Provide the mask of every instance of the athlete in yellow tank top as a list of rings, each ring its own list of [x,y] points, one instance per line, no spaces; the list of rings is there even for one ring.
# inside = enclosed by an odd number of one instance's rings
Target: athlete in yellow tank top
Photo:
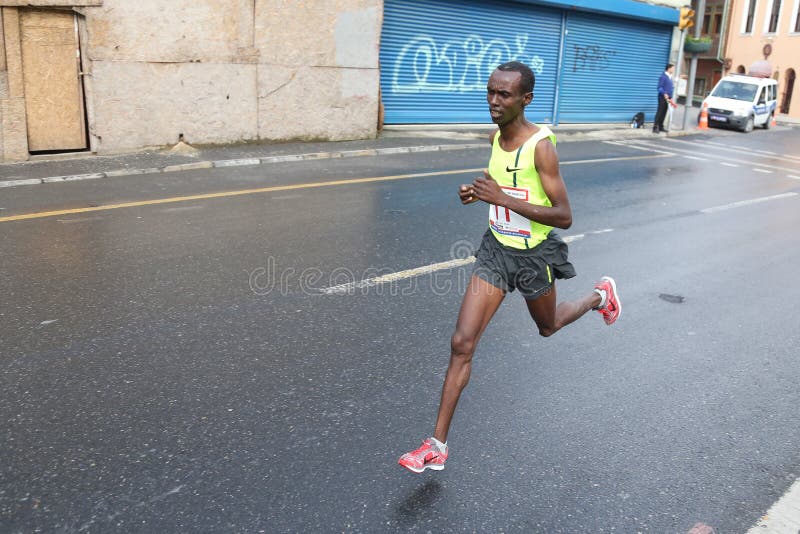
[[[556,137],[548,127],[539,127],[539,130],[515,150],[507,151],[500,146],[500,130],[493,135],[492,152],[488,169],[489,175],[493,177],[505,194],[532,204],[552,208],[552,204],[545,191],[535,163],[535,148],[540,141],[549,142],[556,146]],[[497,205],[489,205],[489,226],[498,242],[509,247],[521,249],[533,248],[546,239],[553,226],[530,220],[511,210]]]
[[[554,232],[553,227],[568,229],[573,221],[565,184],[560,174],[554,136],[548,128],[538,126],[526,120],[524,110],[533,101],[534,74],[526,65],[513,61],[499,65],[487,83],[487,100],[491,117],[500,130],[491,135],[492,157],[484,176],[458,188],[462,204],[471,204],[480,200],[489,205],[490,227],[486,232],[476,256],[475,268],[463,299],[455,330],[452,336],[450,362],[441,393],[441,399],[433,435],[417,449],[401,456],[398,464],[414,472],[443,469],[450,452],[446,442],[452,418],[461,393],[469,380],[473,355],[480,337],[507,294],[517,288],[525,298],[528,309],[542,336],[548,337],[593,309],[599,311],[608,325],[614,323],[619,316],[621,308],[614,280],[604,276],[590,293],[576,301],[556,303],[555,278],[571,278],[576,273],[568,260],[568,246]]]

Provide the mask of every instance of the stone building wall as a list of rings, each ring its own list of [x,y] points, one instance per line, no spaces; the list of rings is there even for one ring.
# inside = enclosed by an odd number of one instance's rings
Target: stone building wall
[[[28,158],[25,119],[25,102],[21,83],[18,10],[14,6],[71,6],[80,16],[86,106],[91,149],[99,153],[115,153],[174,144],[182,133],[187,143],[216,144],[263,140],[314,139],[339,140],[372,137],[377,132],[379,81],[378,62],[383,0],[135,0],[1,0],[7,64],[0,72],[0,105],[1,109],[0,146],[3,161]]]
[[[148,0],[106,0],[101,8],[84,8],[92,73],[93,132],[98,152],[118,151],[177,142],[180,133],[190,143],[199,144],[313,138],[340,140],[374,136],[377,128],[378,94],[378,50],[382,3],[368,0],[285,1],[279,0]]]

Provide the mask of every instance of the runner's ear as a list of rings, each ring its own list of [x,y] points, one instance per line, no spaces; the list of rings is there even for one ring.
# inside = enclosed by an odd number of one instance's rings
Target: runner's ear
[[[523,100],[523,105],[525,106],[529,105],[532,101],[534,96],[533,92],[529,92],[524,95]]]

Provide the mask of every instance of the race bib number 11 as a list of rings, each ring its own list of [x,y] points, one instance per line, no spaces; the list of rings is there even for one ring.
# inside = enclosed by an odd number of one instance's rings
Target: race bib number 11
[[[527,238],[531,238],[531,221],[507,208],[494,205],[489,205],[490,211],[489,218],[490,226],[497,232],[503,235],[513,236]],[[528,189],[508,187],[500,187],[506,194],[514,198],[529,202],[529,193]]]

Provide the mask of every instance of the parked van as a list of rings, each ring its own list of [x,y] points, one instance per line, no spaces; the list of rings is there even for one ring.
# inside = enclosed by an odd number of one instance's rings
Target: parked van
[[[760,126],[766,129],[770,127],[774,115],[776,111],[777,81],[771,78],[765,78],[742,75],[729,75],[719,81],[704,102],[708,107],[708,120],[709,126],[720,126],[737,128],[744,132],[750,132],[756,126]]]

